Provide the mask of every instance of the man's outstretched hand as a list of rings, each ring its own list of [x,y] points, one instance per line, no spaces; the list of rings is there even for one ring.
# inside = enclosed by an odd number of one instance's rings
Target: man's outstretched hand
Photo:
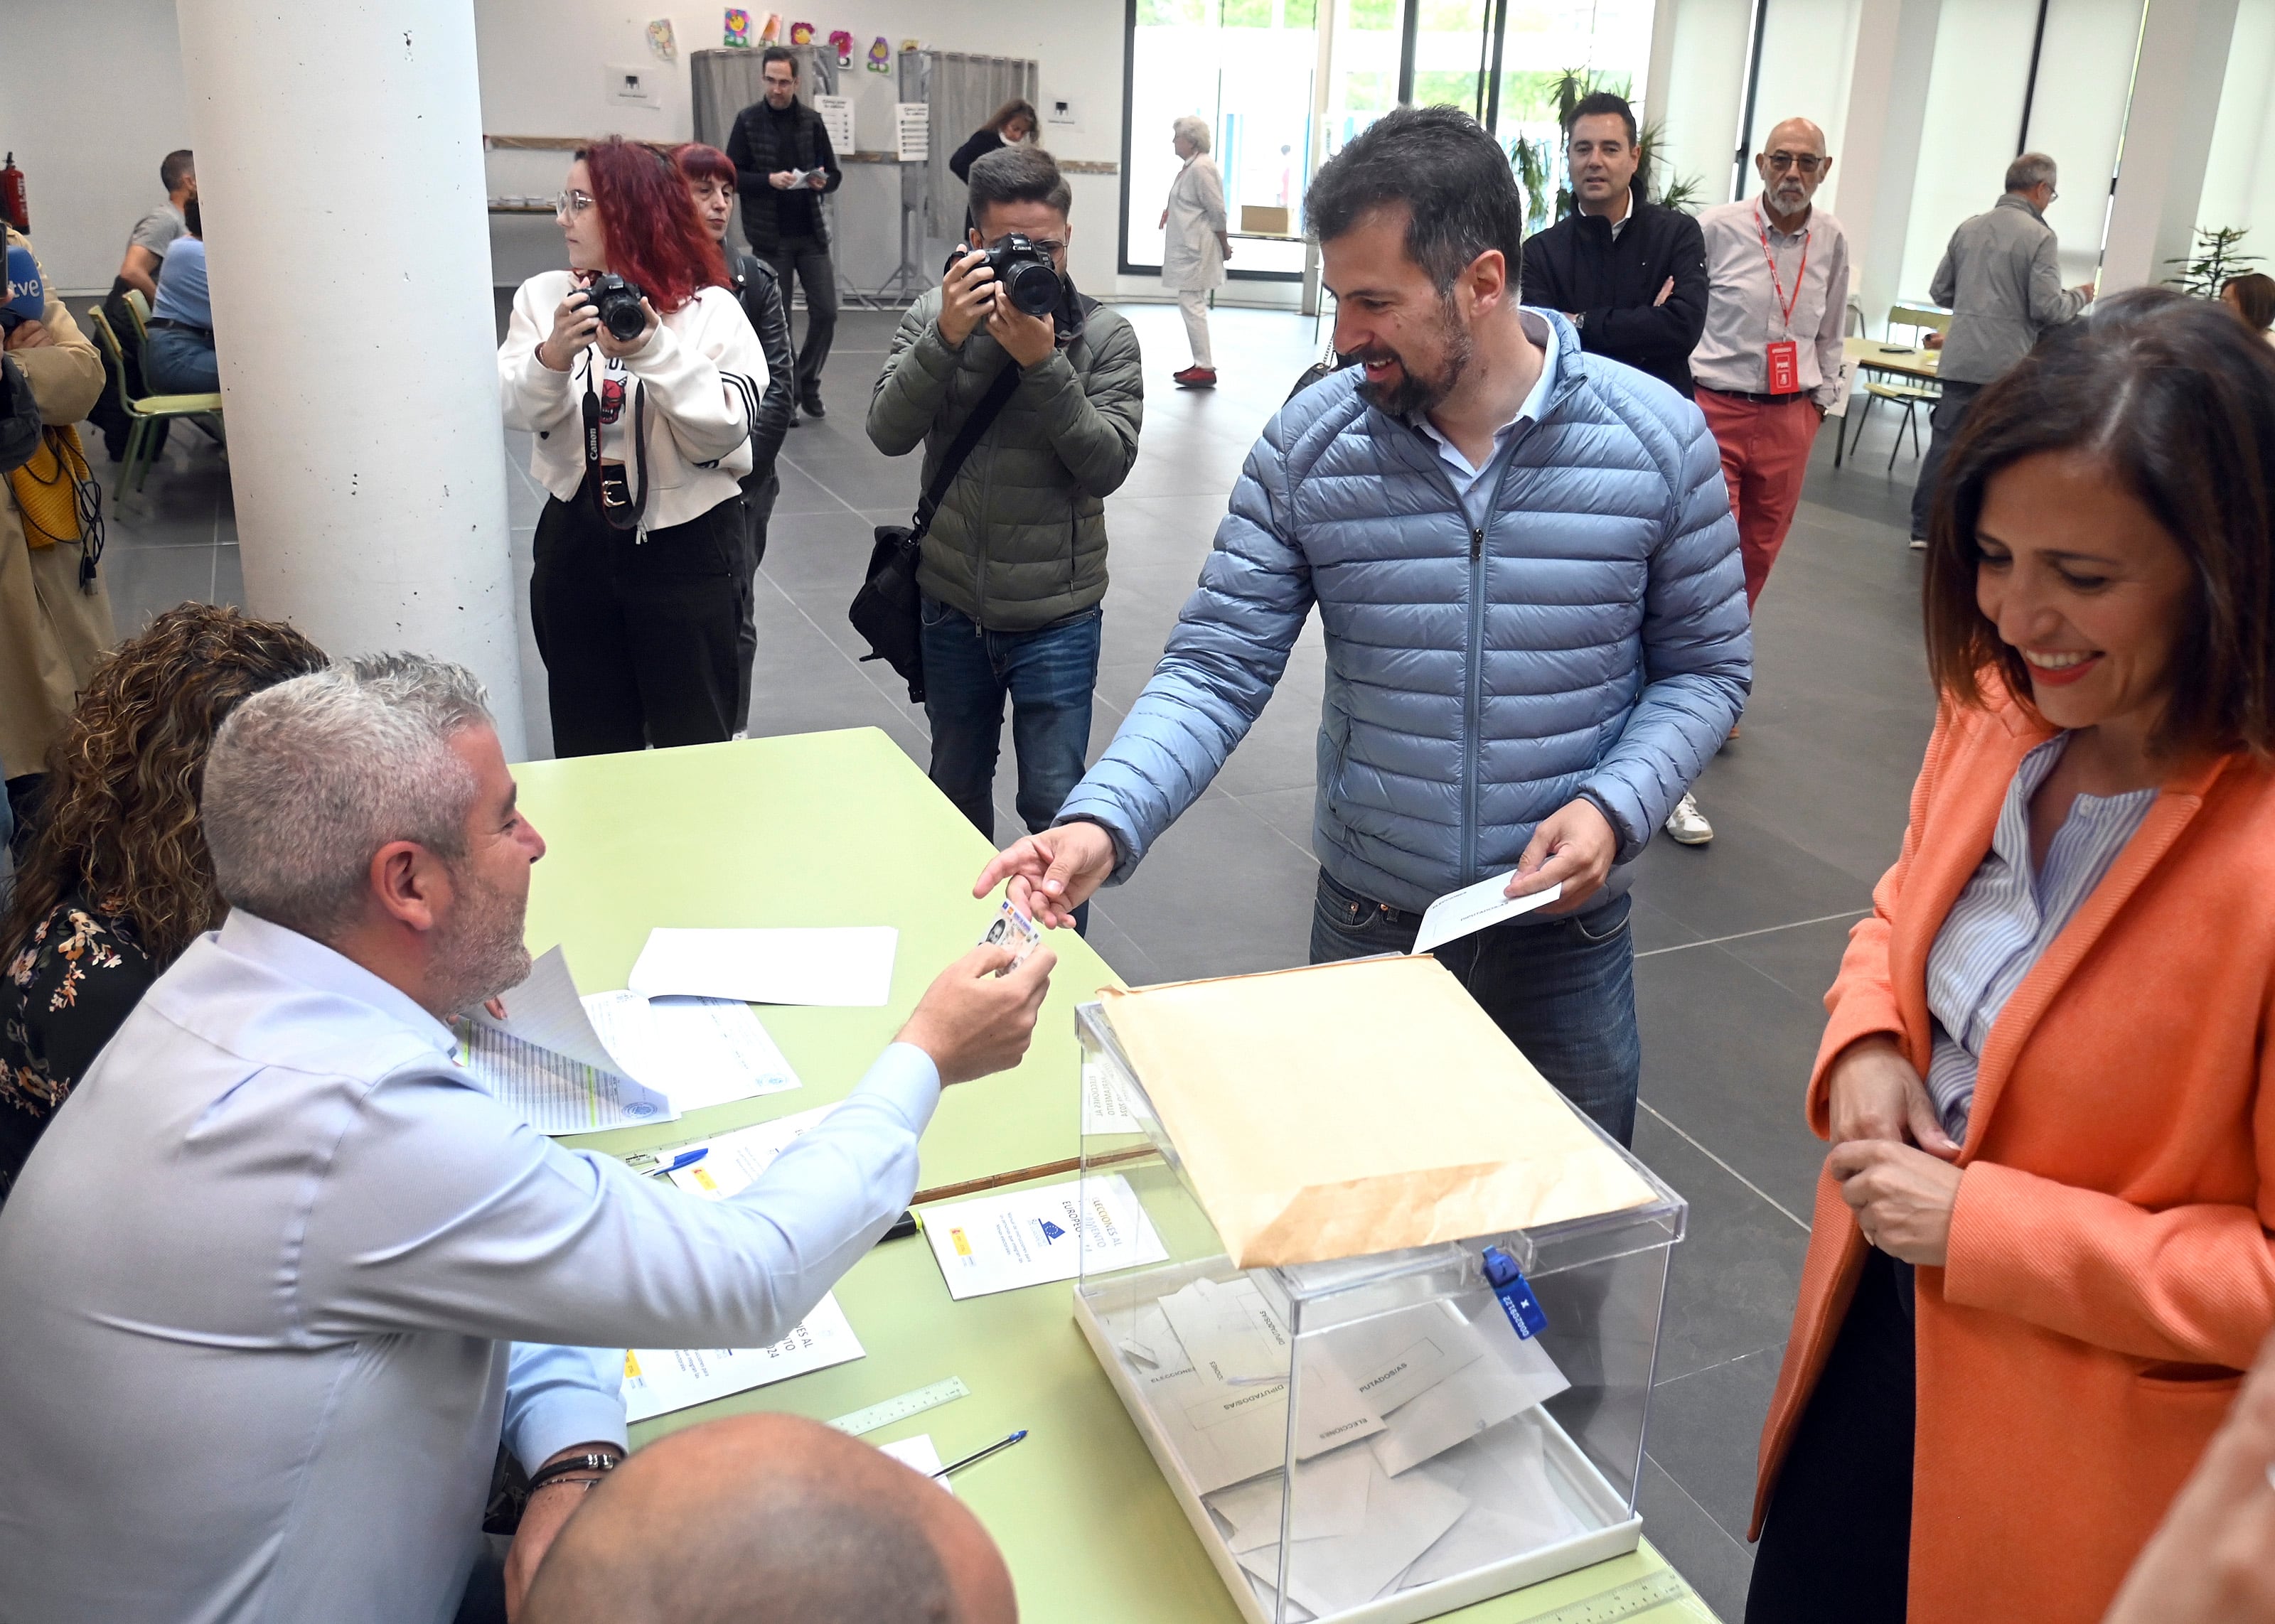
[[[1001,945],[981,945],[966,953],[934,979],[896,1039],[922,1049],[933,1060],[943,1085],[973,1080],[1016,1066],[1027,1050],[1057,956],[1047,948],[1037,947],[1023,963],[1003,974],[1015,955]]]
[[[1071,925],[1075,909],[1092,896],[1111,875],[1117,859],[1112,836],[1100,825],[1078,820],[1024,837],[1001,852],[985,868],[974,888],[974,896],[984,897],[1009,878],[1009,901],[1048,929]]]

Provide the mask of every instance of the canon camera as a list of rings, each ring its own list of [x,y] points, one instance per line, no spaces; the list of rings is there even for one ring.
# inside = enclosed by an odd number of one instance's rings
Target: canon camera
[[[586,290],[593,308],[608,331],[619,341],[628,342],[639,336],[646,326],[647,315],[642,305],[643,294],[639,286],[615,274],[608,273],[598,276]]]
[[[1042,317],[1056,311],[1062,300],[1062,281],[1051,259],[1022,234],[1011,233],[984,249],[986,262],[1017,308],[1032,316]],[[952,254],[944,270],[951,269],[971,249],[962,249]]]

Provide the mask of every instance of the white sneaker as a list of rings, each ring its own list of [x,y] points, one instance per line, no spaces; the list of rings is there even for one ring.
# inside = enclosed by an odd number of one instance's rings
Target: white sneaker
[[[1687,845],[1701,845],[1710,842],[1713,837],[1713,828],[1698,806],[1693,795],[1686,791],[1667,819],[1664,826],[1667,833],[1676,842]]]

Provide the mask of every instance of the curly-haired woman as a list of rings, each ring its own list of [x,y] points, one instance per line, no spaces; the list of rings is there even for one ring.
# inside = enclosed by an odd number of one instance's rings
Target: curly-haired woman
[[[49,1120],[151,983],[196,936],[216,926],[224,912],[197,816],[205,755],[222,721],[250,693],[327,665],[322,650],[287,624],[250,619],[226,607],[186,603],[162,614],[97,666],[49,759],[44,820],[21,864],[10,908],[0,918],[0,1200],[4,1200]]]

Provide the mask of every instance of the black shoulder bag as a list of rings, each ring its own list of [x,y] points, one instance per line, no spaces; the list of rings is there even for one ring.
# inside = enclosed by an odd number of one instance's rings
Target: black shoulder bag
[[[1009,359],[964,425],[918,502],[911,526],[878,526],[865,579],[849,609],[849,620],[873,649],[863,660],[884,659],[907,684],[912,705],[926,699],[920,638],[921,595],[916,579],[923,540],[946,494],[968,457],[1017,388],[1021,368]]]

